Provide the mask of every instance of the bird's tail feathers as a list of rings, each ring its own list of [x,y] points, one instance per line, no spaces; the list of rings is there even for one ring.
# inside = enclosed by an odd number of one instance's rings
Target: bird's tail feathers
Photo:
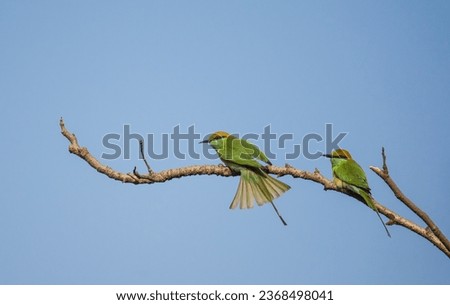
[[[372,210],[377,211],[377,209],[370,195],[365,191],[361,189],[355,187],[352,189],[363,198],[368,207],[370,207]]]
[[[367,205],[377,213],[377,215],[384,227],[388,236],[391,237],[391,235],[385,224],[380,215],[377,208],[374,203],[372,198],[370,194],[369,195],[366,191],[359,189],[357,189],[357,193],[363,198]]]
[[[252,208],[254,204],[255,200],[259,206],[272,201],[280,196],[285,192],[290,189],[290,186],[276,179],[265,173],[259,174],[253,172],[249,170],[241,170],[241,175],[237,191],[231,204],[229,209],[235,209],[238,205],[241,209]]]

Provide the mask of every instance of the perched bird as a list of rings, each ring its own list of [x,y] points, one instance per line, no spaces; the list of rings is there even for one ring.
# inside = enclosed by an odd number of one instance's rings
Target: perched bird
[[[359,164],[351,158],[352,157],[348,151],[344,149],[338,149],[329,154],[324,154],[323,156],[330,158],[332,166],[333,180],[337,187],[347,189],[357,194],[364,199],[365,203],[376,212],[390,238],[391,236],[378,211],[373,201],[365,173]]]
[[[218,131],[210,135],[208,139],[199,143],[209,143],[216,151],[221,160],[232,170],[240,174],[240,180],[237,191],[231,204],[229,209],[234,209],[239,205],[241,209],[252,208],[255,200],[259,205],[270,202],[278,216],[284,225],[287,225],[272,201],[291,188],[290,186],[272,177],[262,170],[263,165],[256,160],[259,160],[268,164],[272,165],[267,156],[254,145],[244,139],[240,139],[223,131]]]

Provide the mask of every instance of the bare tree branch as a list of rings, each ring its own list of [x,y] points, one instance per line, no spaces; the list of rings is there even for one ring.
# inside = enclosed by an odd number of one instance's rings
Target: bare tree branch
[[[436,238],[441,242],[447,251],[450,251],[450,242],[441,231],[438,227],[426,213],[422,210],[411,200],[406,196],[403,193],[391,177],[390,177],[386,161],[386,157],[384,148],[382,148],[382,155],[383,165],[382,169],[375,167],[371,166],[370,169],[376,173],[389,187],[392,191],[398,200],[405,204],[408,208],[424,221],[427,226],[426,231],[431,231]]]
[[[144,156],[143,148],[143,144],[140,142],[140,151],[146,165],[148,174],[139,174],[136,168],[130,173],[123,173],[116,171],[109,167],[104,165],[91,155],[86,147],[81,147],[75,135],[66,129],[63,119],[61,117],[60,122],[61,133],[69,142],[69,152],[76,155],[84,160],[92,167],[101,173],[112,179],[120,181],[124,183],[143,184],[163,183],[171,180],[175,178],[198,175],[215,175],[225,177],[236,176],[229,168],[223,165],[201,165],[184,167],[155,172],[150,167]],[[387,167],[385,153],[383,148],[383,170],[376,167],[369,167],[387,183],[398,199],[402,201],[422,219],[424,220],[428,227],[424,228],[392,211],[375,200],[375,204],[379,212],[388,218],[387,225],[399,225],[425,238],[443,252],[446,256],[450,258],[450,248],[446,237],[424,212],[417,208],[418,207],[404,195],[389,176]],[[318,169],[311,172],[298,169],[287,164],[283,167],[279,167],[271,165],[265,168],[266,172],[279,176],[284,176],[288,175],[294,178],[298,178],[315,182],[322,185],[324,189],[339,192],[352,197],[364,204],[364,200],[346,189],[337,188],[335,184],[320,173]]]

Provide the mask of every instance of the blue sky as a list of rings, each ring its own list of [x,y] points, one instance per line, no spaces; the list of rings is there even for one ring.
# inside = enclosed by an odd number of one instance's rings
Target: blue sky
[[[183,133],[192,125],[203,136],[218,129],[236,133],[261,133],[268,124],[275,134],[292,134],[296,144],[307,134],[316,133],[324,137],[326,123],[332,123],[334,134],[349,133],[340,144],[349,150],[366,171],[375,199],[413,221],[418,218],[399,203],[379,178],[368,169],[368,165],[381,165],[380,146],[386,147],[391,174],[403,191],[432,217],[445,234],[450,235],[450,207],[448,203],[450,115],[450,5],[448,1],[0,1],[0,83],[3,186],[0,195],[0,284],[450,284],[449,259],[427,241],[400,227],[390,227],[392,238],[388,239],[375,214],[355,200],[335,192],[325,192],[319,184],[288,177],[280,178],[293,188],[275,202],[289,226],[283,227],[269,205],[244,211],[228,209],[239,179],[210,176],[187,177],[162,184],[134,186],[107,179],[67,150],[68,141],[60,135],[58,120],[63,115],[66,125],[97,158],[107,151],[101,139],[108,133],[123,134],[123,124],[129,124],[132,132],[144,135],[171,133],[177,125]],[[149,160],[155,171],[194,164],[218,164],[217,160],[187,158],[181,161],[171,154],[166,160]],[[142,172],[145,166],[137,158],[137,143],[132,141],[131,159],[100,160],[119,171],[130,172],[136,164]],[[318,167],[328,177],[332,176],[328,159],[310,160],[302,156],[288,162],[298,168],[312,171]],[[278,153],[272,163],[283,166],[285,150],[273,148]],[[324,142],[314,142],[310,149],[324,151]],[[155,152],[161,149],[161,141],[155,141]]]

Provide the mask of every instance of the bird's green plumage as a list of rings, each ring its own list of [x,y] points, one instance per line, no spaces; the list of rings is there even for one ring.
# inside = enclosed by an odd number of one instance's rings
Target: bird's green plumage
[[[365,172],[357,162],[353,160],[349,152],[343,149],[337,149],[329,155],[324,155],[330,158],[332,166],[333,180],[336,185],[341,188],[345,188],[350,190],[362,197],[362,198],[368,206],[376,212],[382,223],[389,237],[390,237],[390,234],[380,215],[372,198],[370,189]]]
[[[230,135],[227,137],[223,137],[212,140],[210,144],[217,152],[222,161],[228,166],[239,171],[240,166],[244,167],[257,168],[261,168],[262,166],[256,159],[260,160],[266,163],[271,164],[266,155],[255,145],[249,142],[244,139],[240,139]]]
[[[231,204],[229,208],[233,209],[238,206],[242,209],[253,207],[254,201],[259,205],[270,202],[283,223],[286,224],[273,203],[274,199],[279,197],[285,192],[290,189],[290,186],[272,177],[262,170],[263,165],[256,160],[259,160],[271,165],[271,163],[265,154],[255,145],[244,139],[240,139],[223,131],[219,131],[212,134],[207,141],[216,151],[222,161],[235,172],[239,173],[241,177],[239,183],[238,188]]]
[[[370,197],[370,190],[365,173],[358,163],[357,163],[352,159],[332,158],[331,160],[334,179],[340,180],[336,184],[342,183],[346,186],[362,196],[368,206],[374,210],[376,210],[376,208],[372,201]]]

